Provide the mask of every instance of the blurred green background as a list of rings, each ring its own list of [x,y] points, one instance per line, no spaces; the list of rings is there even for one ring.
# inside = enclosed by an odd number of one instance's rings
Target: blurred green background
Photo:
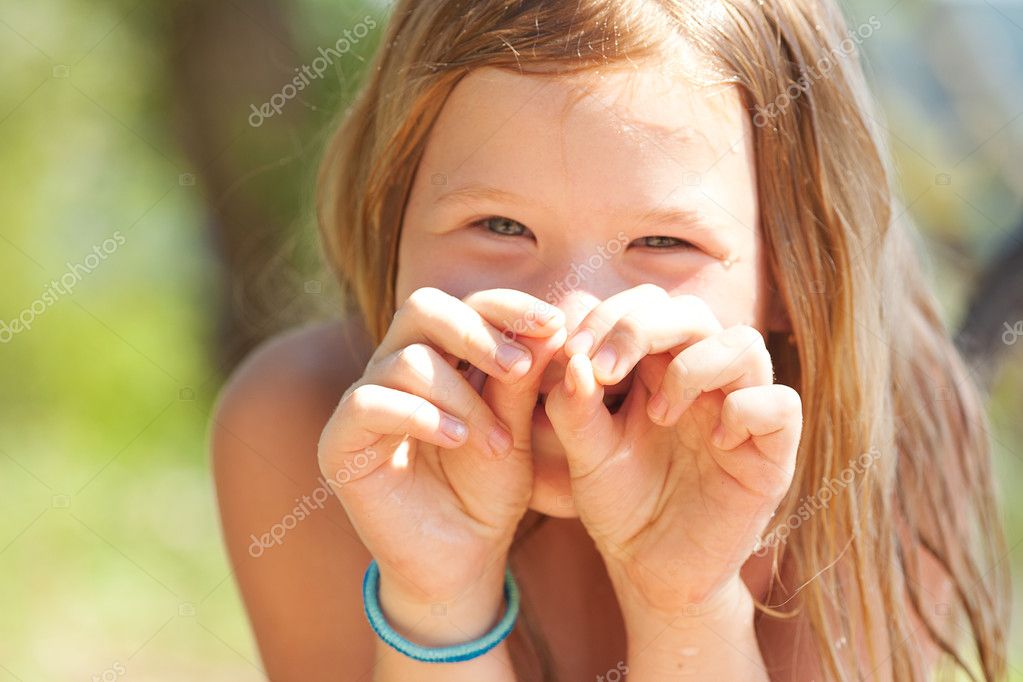
[[[323,140],[360,79],[384,25],[385,4],[346,2],[37,0],[0,6],[0,325],[0,532],[0,681],[90,679],[264,679],[222,545],[206,447],[209,412],[229,370],[253,344],[285,327],[337,313],[338,292],[319,261],[312,217],[313,177]],[[959,329],[968,313],[978,334],[964,341],[980,378],[991,386],[991,434],[1017,586],[1015,613],[1020,614],[1023,568],[1023,506],[1014,494],[1023,479],[1023,318],[1019,260],[1011,260],[1023,244],[1023,5],[1017,2],[885,2],[859,1],[848,9],[851,28],[875,16],[882,24],[863,45],[908,209],[922,229],[928,264],[951,329]],[[249,121],[253,111],[369,13],[379,25],[258,128]],[[1023,680],[1023,653],[1012,658],[1014,680]],[[1023,627],[1013,630],[1013,651],[1023,652]],[[30,328],[12,332],[11,320],[29,319]]]

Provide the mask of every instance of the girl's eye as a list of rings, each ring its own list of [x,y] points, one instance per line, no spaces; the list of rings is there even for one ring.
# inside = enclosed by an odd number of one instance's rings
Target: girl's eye
[[[693,244],[687,241],[668,236],[649,236],[644,237],[639,240],[642,246],[658,249],[663,249],[675,247],[678,248],[696,248]]]
[[[524,225],[514,220],[499,216],[492,216],[475,222],[474,225],[481,227],[497,234],[508,236],[519,236],[527,234],[530,231]]]

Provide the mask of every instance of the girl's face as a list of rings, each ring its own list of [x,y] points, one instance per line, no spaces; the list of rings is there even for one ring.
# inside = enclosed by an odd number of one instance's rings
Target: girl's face
[[[735,86],[697,86],[671,71],[666,63],[633,63],[635,69],[560,77],[522,75],[492,68],[474,70],[455,87],[432,130],[404,213],[397,278],[398,306],[418,287],[433,286],[460,298],[479,289],[515,288],[563,309],[571,332],[601,300],[643,283],[655,283],[672,295],[693,294],[705,300],[725,328],[742,323],[767,331],[766,283],[758,232],[758,208],[749,120]],[[531,508],[550,515],[573,516],[568,470],[560,443],[545,416],[534,423],[535,482]],[[564,378],[564,367],[556,357],[544,374],[541,391],[546,392]],[[693,60],[682,59],[681,68],[693,74]]]

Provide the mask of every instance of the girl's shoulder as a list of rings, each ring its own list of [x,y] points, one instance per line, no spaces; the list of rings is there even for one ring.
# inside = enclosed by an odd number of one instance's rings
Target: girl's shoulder
[[[360,377],[371,353],[371,346],[362,324],[354,317],[312,323],[279,333],[254,348],[233,371],[222,388],[213,412],[212,431],[215,438],[221,430],[228,429],[226,436],[255,444],[285,437],[305,443],[314,432],[317,437],[346,389]]]
[[[250,619],[267,675],[272,679],[328,679],[338,660],[345,660],[354,677],[372,669],[374,640],[363,616],[358,596],[363,572],[371,557],[321,475],[316,450],[322,430],[346,389],[360,377],[371,352],[361,325],[350,318],[312,324],[279,334],[255,348],[233,372],[221,392],[211,419],[210,447],[223,535],[236,581]]]
[[[261,413],[268,409],[278,415],[271,425],[302,418],[312,412],[333,411],[345,390],[360,377],[372,352],[372,343],[359,317],[354,315],[343,318],[317,322],[284,331],[266,340],[252,350],[234,370],[222,389],[216,409],[217,413],[238,411]]]
[[[352,383],[360,376],[372,351],[372,343],[359,315],[351,315],[341,318],[315,322],[281,332],[263,342],[251,351],[233,372],[226,386],[229,390],[236,384],[274,382],[285,376],[312,384],[310,388],[334,389],[342,382]]]

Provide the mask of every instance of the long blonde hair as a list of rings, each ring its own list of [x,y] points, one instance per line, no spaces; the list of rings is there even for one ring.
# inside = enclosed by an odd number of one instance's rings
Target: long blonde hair
[[[789,316],[793,343],[770,342],[779,382],[799,387],[804,403],[804,426],[794,483],[767,536],[790,524],[787,540],[775,548],[775,577],[792,574],[796,590],[786,588],[776,604],[763,604],[758,619],[792,616],[780,607],[796,603],[810,628],[823,674],[834,679],[859,678],[857,656],[866,655],[896,680],[921,679],[912,645],[904,645],[914,629],[906,603],[953,664],[979,680],[1004,678],[1009,585],[1003,534],[995,507],[985,417],[975,389],[942,324],[917,265],[909,235],[892,195],[887,157],[855,48],[867,30],[850,31],[833,0],[468,0],[402,0],[395,5],[383,41],[356,100],[346,111],[321,164],[317,203],[321,242],[330,265],[376,342],[382,338],[394,312],[397,251],[403,212],[426,138],[450,91],[471,70],[485,66],[556,76],[654,55],[681,35],[713,64],[725,82],[738,84],[752,119],[762,233],[773,285]],[[949,578],[955,595],[936,614],[923,607],[921,555],[929,555]],[[819,499],[823,484],[840,479],[867,452],[878,455],[821,509],[807,514],[805,500]]]

